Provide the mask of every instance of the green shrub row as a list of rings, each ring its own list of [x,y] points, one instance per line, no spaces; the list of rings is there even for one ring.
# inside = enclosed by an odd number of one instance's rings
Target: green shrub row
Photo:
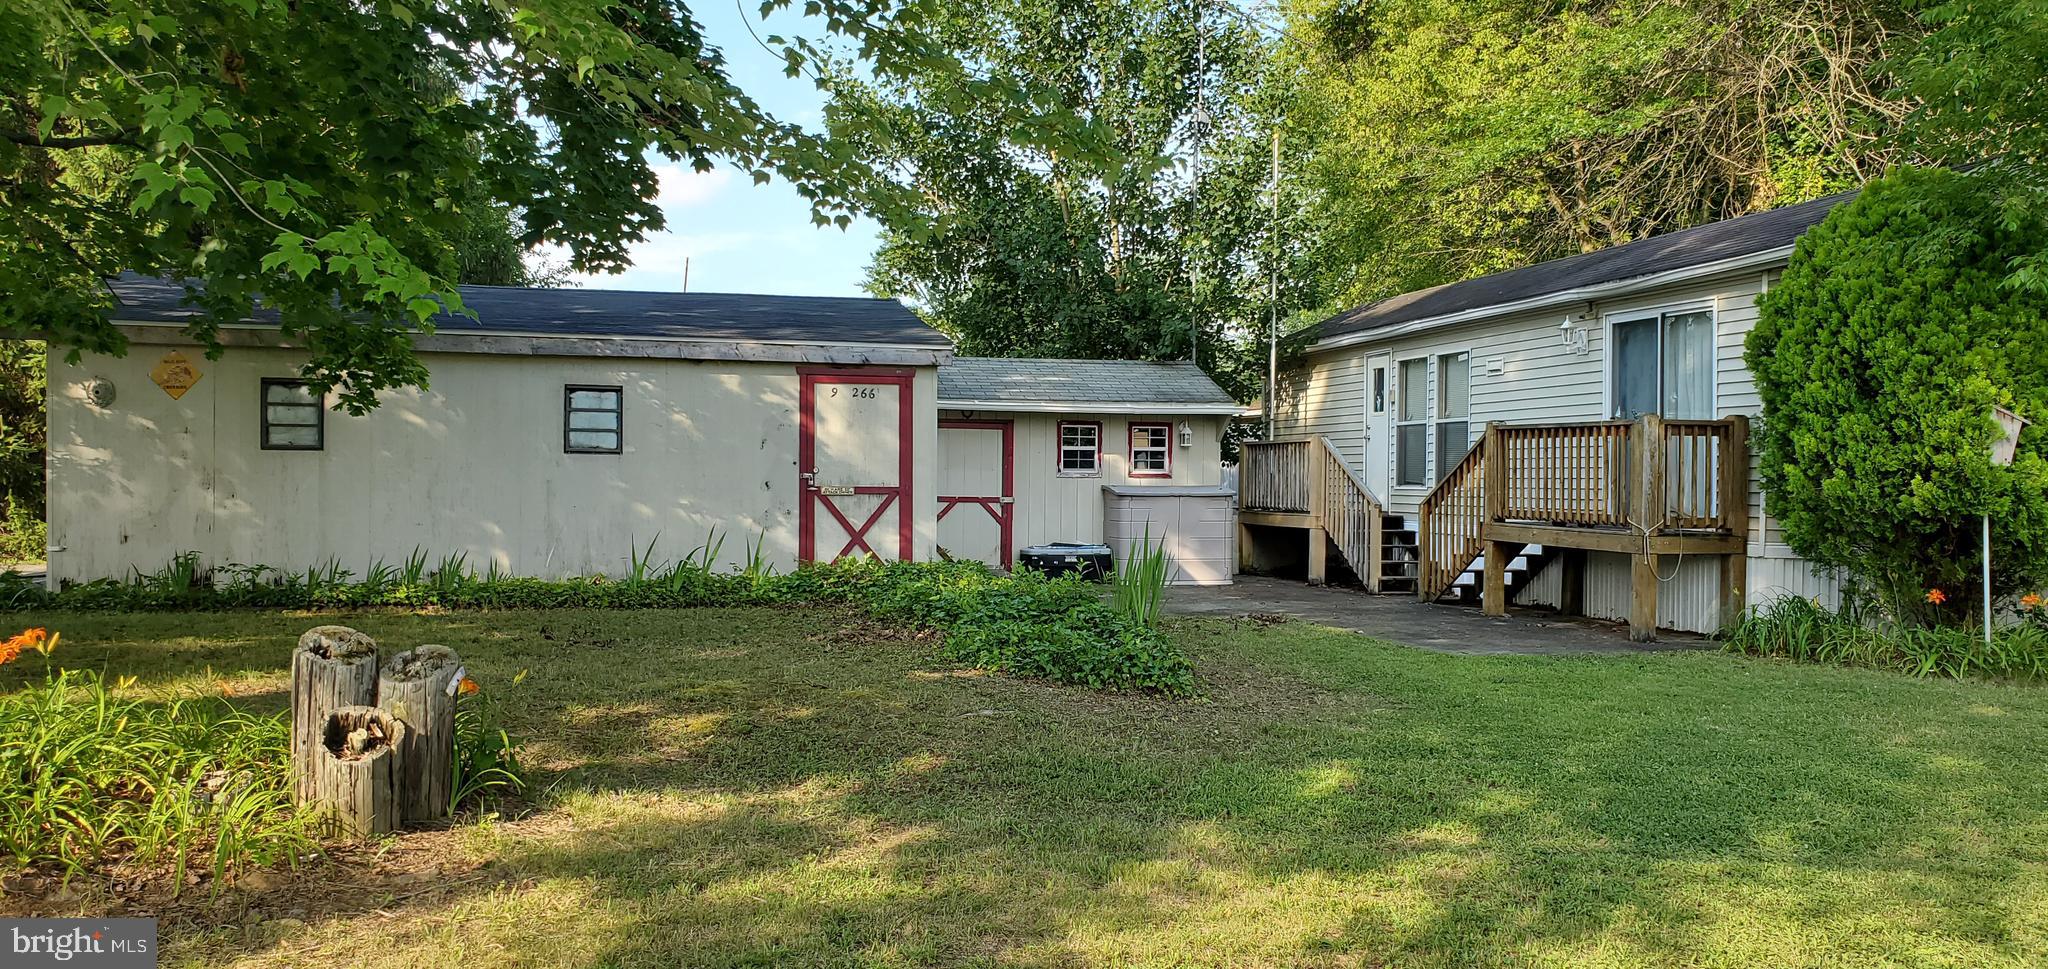
[[[2020,622],[1999,626],[1988,643],[1979,629],[1950,626],[1925,628],[1865,622],[1853,615],[1832,611],[1809,599],[1785,596],[1753,612],[1723,637],[1727,651],[1789,658],[1795,661],[1862,666],[1900,671],[1919,676],[1940,675],[1956,678],[1980,676],[2034,679],[2048,677],[2048,617],[2039,606],[2027,609]]]
[[[880,619],[941,632],[947,656],[992,671],[1100,688],[1186,693],[1193,689],[1192,665],[1154,626],[1156,610],[1131,616],[1104,602],[1098,588],[1071,576],[1053,579],[1029,572],[1003,576],[978,563],[883,563],[868,559],[807,566],[782,574],[763,567],[757,554],[740,572],[718,573],[707,564],[714,556],[695,556],[658,569],[637,553],[628,575],[550,580],[474,572],[457,556],[429,568],[418,553],[401,567],[374,567],[362,580],[335,566],[294,573],[241,565],[203,571],[193,555],[180,556],[160,572],[75,585],[53,592],[20,577],[0,574],[0,608],[102,611],[212,610],[241,608],[322,609],[389,607],[468,609],[543,608],[635,609],[783,605],[850,605]]]

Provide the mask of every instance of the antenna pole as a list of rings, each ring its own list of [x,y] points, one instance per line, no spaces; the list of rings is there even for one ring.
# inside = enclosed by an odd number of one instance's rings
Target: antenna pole
[[[1280,328],[1278,294],[1280,223],[1279,218],[1280,162],[1280,127],[1276,117],[1271,137],[1272,163],[1270,192],[1269,325],[1268,370],[1265,399],[1267,440],[1276,438],[1278,344]]]
[[[684,261],[683,274],[682,292],[687,293],[689,285],[690,258],[686,256]]]

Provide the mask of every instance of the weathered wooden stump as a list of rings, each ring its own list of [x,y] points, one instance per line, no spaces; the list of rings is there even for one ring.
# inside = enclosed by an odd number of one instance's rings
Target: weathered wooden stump
[[[301,636],[292,658],[292,736],[291,757],[295,796],[302,802],[312,799],[323,730],[330,712],[345,707],[374,705],[377,695],[377,645],[371,638],[346,626],[330,625],[312,628]]]
[[[400,796],[403,818],[407,824],[444,819],[450,811],[451,773],[454,751],[456,693],[463,668],[456,652],[442,645],[424,645],[395,655],[384,666],[377,681],[378,707],[404,723],[406,729],[402,746]]]
[[[324,719],[318,747],[312,799],[327,815],[332,833],[359,839],[397,830],[402,822],[400,797],[405,725],[384,711],[368,706],[346,706],[331,711]]]

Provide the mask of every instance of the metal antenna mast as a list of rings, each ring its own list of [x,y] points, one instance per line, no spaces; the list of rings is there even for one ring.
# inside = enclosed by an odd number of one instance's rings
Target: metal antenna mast
[[[1212,118],[1206,106],[1206,5],[1200,0],[1195,1],[1197,39],[1196,66],[1194,81],[1194,105],[1190,121],[1190,132],[1194,145],[1191,167],[1191,188],[1195,203],[1194,210],[1199,217],[1203,153]],[[1199,365],[1203,296],[1201,270],[1203,254],[1198,250],[1192,258],[1190,270],[1193,305],[1191,316],[1191,361]]]

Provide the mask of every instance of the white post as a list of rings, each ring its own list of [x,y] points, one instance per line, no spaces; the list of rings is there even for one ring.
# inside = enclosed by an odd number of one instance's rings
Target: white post
[[[1992,613],[1990,521],[1988,513],[1982,517],[1982,561],[1981,568],[1983,623],[1984,640],[1988,646],[1992,639]]]

